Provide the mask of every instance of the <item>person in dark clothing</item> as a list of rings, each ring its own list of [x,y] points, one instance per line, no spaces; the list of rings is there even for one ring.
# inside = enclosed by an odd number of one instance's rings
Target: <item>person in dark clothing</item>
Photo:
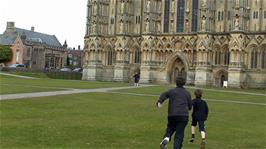
[[[134,77],[133,75],[134,79],[134,86],[139,86],[140,74],[139,73],[135,73]]]
[[[203,91],[199,89],[196,89],[194,93],[196,97],[192,102],[193,107],[192,118],[192,125],[191,129],[192,135],[190,141],[190,142],[194,142],[195,136],[195,130],[198,122],[199,128],[199,132],[200,130],[202,140],[201,143],[201,149],[204,149],[205,147],[205,137],[206,133],[205,128],[205,122],[207,119],[209,110],[208,107],[207,103],[202,98]]]
[[[184,136],[184,131],[189,119],[189,110],[190,110],[192,106],[192,102],[190,93],[183,87],[185,84],[185,79],[181,77],[177,77],[176,82],[176,88],[171,89],[161,94],[156,104],[158,108],[162,107],[163,102],[167,99],[169,99],[168,108],[168,122],[164,137],[163,138],[162,142],[160,144],[161,149],[166,149],[168,143],[169,143],[171,137],[175,132],[174,145],[174,149],[181,149],[182,147],[183,140]]]

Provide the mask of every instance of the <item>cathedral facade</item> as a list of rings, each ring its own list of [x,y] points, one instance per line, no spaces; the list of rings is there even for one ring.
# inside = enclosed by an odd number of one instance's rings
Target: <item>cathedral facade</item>
[[[87,18],[85,39],[84,43],[85,57],[83,76],[83,80],[122,81],[130,81],[136,72],[140,73],[140,83],[174,83],[177,76],[182,76],[186,78],[187,84],[199,86],[223,86],[226,81],[228,86],[240,88],[244,87],[261,88],[266,88],[266,0],[88,0],[87,7]]]

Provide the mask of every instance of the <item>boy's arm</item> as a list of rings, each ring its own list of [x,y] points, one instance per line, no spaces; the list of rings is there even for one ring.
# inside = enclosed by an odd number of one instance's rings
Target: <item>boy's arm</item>
[[[192,108],[192,103],[193,105],[192,100],[190,93],[189,95],[188,93],[189,97],[187,100],[188,100],[188,109],[191,110]]]
[[[164,101],[169,98],[169,97],[168,93],[169,95],[168,91],[163,93],[162,93],[159,98],[157,102],[156,101],[156,106],[159,107],[161,107]]]
[[[208,117],[209,110],[206,100],[205,102],[206,113],[206,117]]]

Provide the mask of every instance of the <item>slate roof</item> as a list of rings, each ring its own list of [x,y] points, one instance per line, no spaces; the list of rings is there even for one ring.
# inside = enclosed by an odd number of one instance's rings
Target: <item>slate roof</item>
[[[40,43],[45,44],[49,46],[56,47],[62,47],[61,43],[58,40],[55,35],[50,35],[33,31],[19,28],[15,28],[15,32],[10,33],[10,32],[2,34],[0,36],[0,44],[6,45],[10,45],[13,44],[19,34],[19,36],[24,35],[26,35],[26,41],[32,43]]]
[[[16,39],[16,36],[7,36],[3,34],[0,34],[0,44],[3,45],[12,45]]]

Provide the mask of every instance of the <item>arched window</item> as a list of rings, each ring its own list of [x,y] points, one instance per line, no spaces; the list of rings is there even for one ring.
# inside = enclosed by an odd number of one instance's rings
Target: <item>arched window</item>
[[[139,49],[135,50],[135,58],[134,62],[137,63],[139,63],[140,65],[141,61],[141,51],[142,50]]]
[[[229,64],[230,56],[230,54],[229,49],[226,49],[224,55],[224,64],[227,65]]]
[[[108,50],[108,54],[107,52],[108,57],[106,58],[108,58],[107,65],[112,65],[113,63],[113,51],[112,50]]]
[[[177,15],[176,30],[178,32],[183,32],[184,30],[184,16],[185,4],[185,0],[179,0],[178,3],[177,11]]]
[[[191,28],[192,32],[197,32],[198,17],[198,0],[193,0],[193,4],[192,15],[192,30]]]
[[[165,4],[164,15],[164,33],[170,32],[169,31],[169,14],[170,4],[170,0],[165,0]]]
[[[266,45],[264,45],[262,49],[261,56],[261,67],[262,69],[266,69]]]
[[[215,64],[218,65],[216,64],[221,64],[221,51],[217,51],[219,50],[217,49],[216,53],[215,56],[216,54],[215,59]]]
[[[254,48],[251,53],[251,69],[253,69],[257,68],[257,58],[258,52],[257,54],[256,48]]]

